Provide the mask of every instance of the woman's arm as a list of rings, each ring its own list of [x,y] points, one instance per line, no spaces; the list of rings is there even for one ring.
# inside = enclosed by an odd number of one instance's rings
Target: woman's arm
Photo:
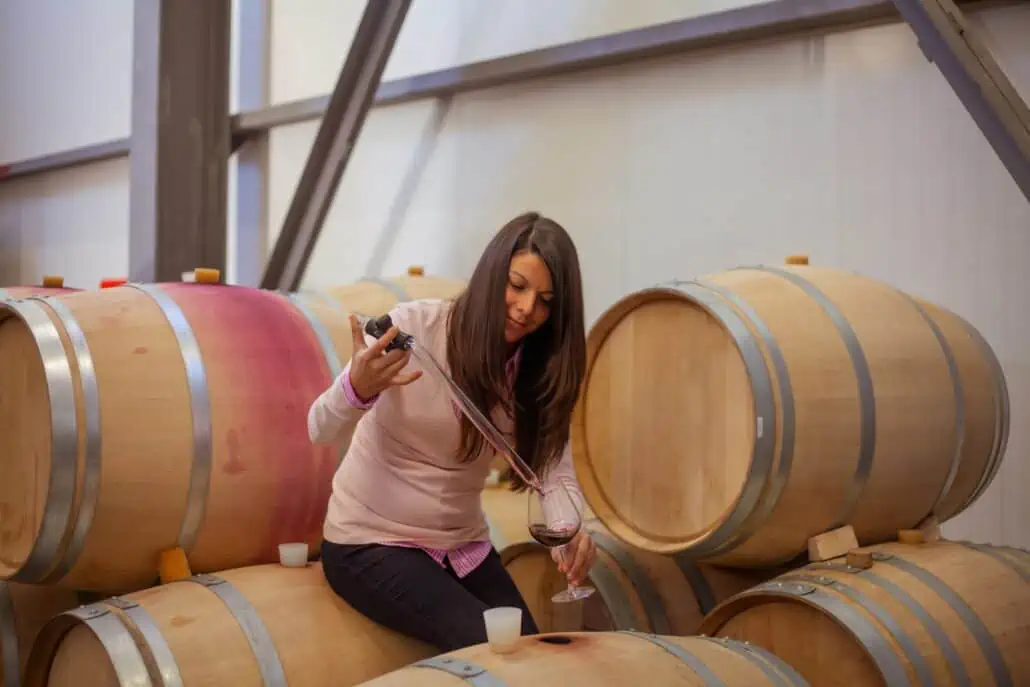
[[[309,409],[308,420],[309,439],[316,444],[328,444],[337,442],[343,439],[349,439],[362,416],[373,406],[378,396],[364,401],[357,396],[350,384],[349,378],[350,362],[346,366],[330,387],[317,398]]]

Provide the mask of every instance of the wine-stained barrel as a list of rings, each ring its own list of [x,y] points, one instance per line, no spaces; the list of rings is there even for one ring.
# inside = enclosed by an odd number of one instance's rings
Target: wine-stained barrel
[[[1015,687],[1030,684],[1030,554],[1015,549],[959,542],[941,541],[918,545],[891,543],[871,546],[872,567],[848,567],[846,559],[808,565],[730,598],[708,615],[700,631],[743,641],[768,649],[798,670],[812,685],[881,685],[888,687],[935,685]]]
[[[735,570],[694,562],[682,554],[667,556],[641,550],[619,541],[595,518],[588,513],[584,525],[597,547],[597,559],[586,583],[598,590],[580,604],[555,604],[550,600],[553,595],[567,586],[567,578],[557,568],[548,549],[532,540],[526,526],[527,499],[535,497],[527,492],[516,494],[507,490],[489,489],[484,491],[483,504],[490,525],[492,542],[524,598],[541,632],[572,631],[636,630],[680,636],[695,634],[703,618],[718,602],[776,575],[778,570]]]
[[[932,513],[942,521],[964,510],[986,489],[999,467],[1008,434],[1008,397],[1000,365],[981,335],[964,319],[876,280],[848,272],[808,266],[741,268],[633,293],[618,301],[595,323],[588,338],[588,376],[573,418],[572,445],[577,475],[592,510],[617,537],[640,548],[662,553],[685,552],[693,557],[727,565],[760,567],[791,560],[806,549],[808,538],[849,523],[864,544],[889,540],[896,530],[915,526]]]
[[[513,654],[497,654],[486,643],[427,659],[364,683],[364,687],[461,687],[469,684],[502,687],[536,687],[544,685],[587,685],[599,687],[646,684],[667,687],[691,686],[754,687],[805,687],[808,683],[788,665],[765,650],[733,641],[700,637],[677,637],[627,631],[623,632],[555,633],[523,637]]]
[[[122,687],[126,685],[222,685],[238,687],[301,685],[307,687],[348,687],[437,653],[433,647],[384,628],[349,607],[330,588],[318,563],[302,568],[262,565],[198,576],[95,603],[57,616],[42,629],[27,662],[26,687]]]
[[[307,410],[350,357],[352,339],[347,314],[264,290],[213,284],[172,283],[122,286],[56,297],[0,302],[0,578],[111,593],[141,589],[156,581],[160,552],[177,547],[184,549],[194,572],[207,572],[277,560],[279,543],[305,540],[317,551],[333,475],[340,458],[340,446],[312,446],[307,433]]]
[[[366,316],[378,316],[386,313],[398,303],[422,299],[451,299],[460,294],[465,288],[464,282],[443,277],[425,275],[423,268],[419,266],[411,266],[407,275],[396,277],[366,277],[354,283],[313,290],[301,290],[297,295],[306,301],[315,301]]]

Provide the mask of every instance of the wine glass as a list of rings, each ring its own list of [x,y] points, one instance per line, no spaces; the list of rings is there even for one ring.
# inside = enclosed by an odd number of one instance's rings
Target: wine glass
[[[581,510],[565,486],[560,483],[550,484],[533,491],[528,500],[528,522],[530,535],[538,542],[549,549],[558,548],[560,562],[565,562],[565,546],[574,539],[582,527],[582,519]],[[575,587],[570,583],[568,588],[554,595],[551,600],[556,603],[566,603],[587,598],[596,590],[592,587]]]

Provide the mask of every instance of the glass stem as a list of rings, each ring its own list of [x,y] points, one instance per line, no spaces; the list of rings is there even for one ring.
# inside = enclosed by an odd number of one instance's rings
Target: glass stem
[[[557,547],[560,565],[564,566],[567,564],[566,549],[566,544],[561,546]],[[568,573],[566,570],[567,581],[568,589],[572,589],[576,587],[568,579]]]

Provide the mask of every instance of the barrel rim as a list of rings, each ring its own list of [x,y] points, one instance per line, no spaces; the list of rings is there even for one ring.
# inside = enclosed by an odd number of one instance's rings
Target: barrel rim
[[[14,571],[5,576],[8,581],[36,583],[50,572],[72,522],[71,516],[76,490],[79,425],[74,393],[74,381],[70,361],[56,324],[38,300],[0,301],[0,326],[8,319],[15,319],[28,329],[36,346],[46,382],[50,417],[50,465],[46,501],[30,552]],[[11,569],[10,565],[4,564],[4,568]]]
[[[121,617],[106,599],[60,613],[51,618],[41,629],[31,647],[24,676],[24,687],[47,687],[52,666],[65,636],[76,626],[83,625],[94,635],[104,648],[113,669],[121,684],[151,684],[153,676],[136,641]]]
[[[689,550],[704,542],[713,547],[723,544],[712,534],[718,532],[721,538],[727,538],[757,508],[773,465],[776,431],[756,432],[746,473],[733,499],[729,500],[721,516],[691,536],[662,537],[646,532],[622,518],[604,490],[585,449],[587,416],[584,407],[584,394],[581,390],[580,398],[574,409],[570,430],[573,462],[581,488],[596,517],[617,537],[638,548],[659,553],[676,553]],[[748,331],[743,318],[723,302],[717,293],[696,282],[687,281],[662,284],[638,290],[619,299],[605,310],[592,327],[587,342],[587,369],[582,389],[588,386],[599,352],[617,324],[642,304],[663,300],[686,301],[703,310],[720,324],[738,352],[748,373],[753,416],[757,427],[765,417],[776,419],[777,415],[770,377],[764,357],[757,348],[748,356],[741,347],[752,341],[733,335],[734,328]]]
[[[757,310],[739,294],[732,289],[702,277],[694,282],[714,292],[727,301],[760,341],[765,354],[775,373],[776,393],[773,398],[775,412],[773,430],[777,436],[777,443],[773,446],[771,459],[775,468],[767,479],[766,488],[753,512],[741,522],[739,528],[725,536],[722,543],[711,546],[699,545],[686,552],[698,557],[711,558],[737,549],[747,544],[766,522],[776,508],[788,484],[793,466],[796,435],[796,412],[793,386],[786,360],[778,342]],[[749,269],[746,267],[735,267],[726,273]]]
[[[720,602],[702,622],[697,633],[703,636],[715,636],[730,620],[746,610],[772,602],[788,602],[800,604],[824,616],[853,640],[854,644],[886,679],[893,677],[894,681],[888,680],[887,684],[909,684],[907,672],[894,651],[878,651],[862,638],[883,638],[879,629],[860,614],[846,614],[843,620],[839,614],[840,609],[849,610],[838,598],[820,589],[814,578],[800,577],[801,568],[743,591]]]
[[[955,409],[955,444],[949,469],[937,496],[926,517],[936,514],[952,488],[962,463],[966,437],[965,408],[965,392],[956,358],[950,343],[931,313],[918,298],[900,289],[894,289],[900,294],[908,299],[930,328],[942,350],[951,377]]]
[[[954,316],[964,325],[984,356],[994,384],[992,391],[996,411],[995,432],[990,458],[977,486],[966,500],[950,517],[954,518],[969,508],[983,495],[993,482],[1000,470],[1005,455],[1010,434],[1010,423],[1011,419],[1010,396],[1004,370],[993,348],[979,330],[968,320],[947,309],[942,308]]]
[[[59,559],[54,561],[54,568],[40,581],[45,584],[56,583],[68,574],[77,562],[83,550],[95,513],[99,493],[102,453],[101,410],[98,383],[93,360],[85,334],[72,311],[62,300],[52,297],[35,297],[31,299],[45,304],[57,318],[71,343],[79,385],[82,394],[86,436],[84,458],[82,466],[83,479],[72,534]]]

